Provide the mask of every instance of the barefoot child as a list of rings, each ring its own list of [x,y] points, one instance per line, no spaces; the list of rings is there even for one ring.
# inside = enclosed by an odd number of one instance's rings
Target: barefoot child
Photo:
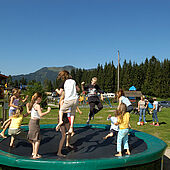
[[[10,147],[14,147],[14,140],[19,137],[19,138],[26,139],[27,139],[27,133],[22,130],[21,129],[20,127],[24,117],[28,116],[28,113],[24,114],[22,114],[23,110],[24,109],[20,106],[18,106],[18,107],[15,112],[15,113],[11,118],[11,122],[9,127],[8,134],[11,136]]]
[[[32,150],[32,155],[33,159],[37,159],[42,157],[38,153],[41,137],[40,136],[40,124],[39,126],[40,118],[43,116],[47,114],[51,111],[51,108],[49,107],[48,106],[47,111],[42,113],[42,108],[41,110],[40,104],[42,100],[42,95],[39,93],[35,93],[32,97],[31,102],[27,105],[27,112],[30,112],[31,110],[31,118],[29,122],[28,141],[29,140],[32,145],[33,151]]]
[[[6,129],[9,127],[10,123],[10,118],[12,117],[19,105],[19,103],[20,101],[24,103],[27,99],[29,97],[27,96],[26,95],[25,99],[21,99],[20,94],[21,93],[20,89],[15,88],[15,89],[12,90],[12,97],[10,98],[9,105],[10,106],[9,113],[9,120],[3,125],[4,127],[1,133],[0,132],[0,136],[3,138],[6,138],[5,133]]]
[[[114,156],[122,156],[122,149],[121,151],[122,141],[124,146],[124,149],[128,150],[127,151],[125,154],[130,155],[130,153],[128,141],[129,124],[130,115],[129,112],[126,112],[127,109],[125,104],[121,103],[118,110],[118,122],[114,124],[117,125],[119,125],[119,130],[117,140],[117,152],[119,153]]]
[[[111,122],[110,133],[103,138],[103,139],[107,139],[109,137],[113,137],[115,134],[116,138],[116,142],[117,140],[117,133],[118,135],[119,126],[114,124],[117,123],[117,113],[115,113],[115,116],[111,116],[111,115],[112,114],[108,115],[107,120],[110,120]]]
[[[59,72],[58,79],[64,80],[62,81],[64,82],[60,85],[59,89],[56,89],[56,91],[60,96],[63,91],[65,92],[64,104],[63,102],[63,104],[59,111],[59,122],[57,126],[56,127],[56,131],[58,131],[59,127],[62,125],[63,121],[62,122],[63,114],[64,112],[71,108],[71,122],[70,127],[68,133],[73,133],[73,127],[75,115],[76,110],[78,103],[78,98],[77,91],[79,91],[80,90],[76,83],[72,78],[68,71],[64,70],[64,71]]]

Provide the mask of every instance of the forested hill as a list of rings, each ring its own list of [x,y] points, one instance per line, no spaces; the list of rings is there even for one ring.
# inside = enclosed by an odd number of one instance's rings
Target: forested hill
[[[27,74],[23,75],[25,74],[18,75],[16,76],[12,76],[12,80],[15,81],[15,80],[20,81],[21,79],[25,79],[27,82],[31,80],[35,80],[37,81],[44,82],[45,79],[47,79],[51,81],[52,81],[56,80],[57,76],[59,72],[59,71],[64,70],[66,70],[70,72],[70,71],[75,68],[72,66],[65,66],[63,67],[46,67],[42,68],[39,70],[33,73]]]

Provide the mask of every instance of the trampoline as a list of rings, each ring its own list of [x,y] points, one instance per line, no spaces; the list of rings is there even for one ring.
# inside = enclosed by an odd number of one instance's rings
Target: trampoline
[[[144,166],[149,167],[155,167],[159,169],[162,165],[162,157],[167,146],[165,142],[151,135],[142,132],[136,131],[131,129],[129,135],[129,146],[131,151],[131,155],[126,155],[122,157],[115,157],[116,151],[116,140],[114,136],[105,140],[102,138],[108,134],[110,125],[103,125],[95,124],[88,126],[82,124],[78,124],[74,126],[75,135],[71,138],[71,143],[74,147],[74,149],[63,147],[62,153],[66,155],[65,158],[57,156],[58,147],[61,137],[61,133],[55,131],[55,125],[49,125],[41,125],[41,134],[42,138],[39,150],[39,154],[41,154],[42,158],[36,160],[31,158],[32,146],[28,141],[20,139],[16,140],[15,144],[15,148],[11,149],[9,147],[10,137],[7,138],[0,141],[0,164],[5,166],[18,168],[29,169],[59,169],[59,168],[72,170],[79,169],[83,170],[88,169],[114,169],[112,168],[120,169],[140,169],[140,167],[144,168]],[[28,130],[28,126],[21,127],[26,131]]]

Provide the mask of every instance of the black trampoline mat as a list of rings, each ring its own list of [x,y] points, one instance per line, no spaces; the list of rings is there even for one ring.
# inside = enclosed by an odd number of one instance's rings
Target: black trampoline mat
[[[109,138],[103,141],[103,137],[107,135],[109,132],[109,130],[98,128],[83,127],[81,128],[74,128],[75,134],[71,139],[70,143],[74,146],[74,149],[70,149],[65,147],[65,143],[62,150],[62,154],[66,154],[66,158],[62,158],[65,159],[70,159],[68,160],[77,159],[90,159],[109,158],[113,158],[117,151],[116,150],[116,143],[115,136]],[[56,132],[55,129],[49,128],[45,128],[47,129],[41,129],[41,133],[42,139],[40,145],[39,151],[38,153],[42,155],[42,158],[53,159],[58,159],[57,153],[59,144],[61,138],[61,134],[60,132]],[[9,153],[21,156],[31,157],[32,150],[32,146],[28,141],[20,139],[15,140],[15,148],[11,149],[10,149],[9,145],[10,141],[10,137],[8,137],[8,138],[1,141],[0,144],[0,149],[6,152],[11,152]],[[138,138],[132,133],[130,133],[129,138],[129,145],[131,153],[132,154],[136,154],[144,151],[147,149],[147,145],[142,139]]]

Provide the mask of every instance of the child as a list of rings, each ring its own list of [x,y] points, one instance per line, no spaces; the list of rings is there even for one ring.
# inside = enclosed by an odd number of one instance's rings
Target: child
[[[114,156],[122,156],[121,145],[122,145],[122,141],[123,141],[124,149],[128,150],[127,151],[126,153],[125,151],[125,154],[130,155],[129,147],[128,142],[128,138],[129,126],[129,122],[130,116],[129,112],[126,112],[127,109],[125,104],[121,103],[119,108],[118,111],[118,120],[116,124],[115,122],[115,125],[119,125],[119,128],[117,140],[117,152],[119,153]]]
[[[49,107],[48,106],[47,111],[42,113],[42,111],[40,105],[40,104],[42,100],[42,95],[39,93],[35,93],[32,97],[31,102],[25,106],[27,106],[27,112],[30,112],[31,110],[31,118],[29,122],[28,141],[29,140],[32,145],[33,149],[32,154],[33,159],[36,159],[41,158],[41,155],[38,154],[38,151],[40,143],[40,124],[39,126],[40,118],[43,116],[47,114],[51,111],[51,108]]]
[[[21,99],[20,94],[21,93],[20,89],[19,89],[16,88],[12,90],[12,97],[10,98],[9,107],[10,105],[9,114],[9,119],[12,117],[19,105],[19,103],[20,101],[24,103],[27,99],[29,97],[27,96],[26,95],[25,99]],[[5,133],[6,129],[9,127],[10,123],[10,121],[8,121],[5,125],[5,126],[1,133],[0,132],[0,136],[3,138],[6,138]]]
[[[24,114],[22,114],[23,111],[23,107],[19,106],[18,107],[15,112],[15,113],[11,118],[11,122],[9,127],[8,134],[11,136],[10,147],[14,147],[14,140],[18,137],[25,139],[26,139],[27,133],[26,133],[23,131],[22,131],[20,127],[23,119],[24,117],[28,116],[28,113]]]
[[[119,126],[114,124],[117,123],[117,111],[115,114],[115,118],[114,116],[108,115],[107,120],[110,120],[111,122],[110,133],[104,137],[102,138],[104,139],[108,139],[106,138],[111,137],[115,135],[116,135],[116,139],[117,138],[118,130],[119,130]]]
[[[59,111],[59,122],[57,126],[56,127],[56,131],[58,131],[59,127],[62,125],[63,121],[62,122],[63,114],[63,113],[69,109],[71,106],[71,123],[69,131],[66,133],[73,133],[73,127],[75,115],[76,110],[78,103],[78,98],[77,91],[79,91],[80,90],[76,83],[72,78],[68,71],[64,70],[64,71],[59,72],[58,79],[62,79],[63,81],[64,82],[60,85],[59,89],[56,89],[56,91],[60,96],[62,92],[65,91],[65,95],[64,102],[62,106]]]
[[[142,94],[141,99],[138,103],[138,112],[140,113],[139,120],[139,124],[141,124],[142,120],[142,113],[143,115],[143,120],[145,125],[147,123],[146,120],[145,116],[146,110],[147,105],[146,107],[145,95],[144,97]]]
[[[158,105],[158,101],[156,101],[156,97],[154,97],[153,100],[154,100],[153,105],[153,110],[152,108],[151,113],[153,111],[152,115],[153,119],[153,123],[149,124],[151,125],[160,126],[159,123],[158,116],[157,118]],[[155,118],[156,120],[157,123],[155,125]]]
[[[60,125],[60,129],[62,136],[61,141],[60,139],[59,147],[57,155],[63,157],[64,157],[66,156],[61,153],[61,152],[65,139],[66,138],[66,143],[66,147],[73,148],[73,146],[71,146],[69,142],[70,142],[70,140],[71,134],[68,134],[67,137],[66,136],[66,128],[68,132],[69,129],[70,127],[69,121],[67,116],[67,112],[65,113],[63,113],[63,120],[62,118],[63,123],[64,124]],[[64,102],[64,92],[63,90],[61,97],[60,96],[59,107],[61,108]],[[70,110],[68,110],[68,113],[70,113]]]
[[[131,103],[128,98],[124,96],[124,92],[121,88],[117,93],[117,95],[119,102],[118,109],[119,111],[120,104],[123,103],[126,105],[127,110],[126,111],[130,113],[133,109],[133,107]]]
[[[81,86],[83,92],[84,90],[88,92],[88,100],[90,108],[90,111],[88,115],[88,119],[86,123],[89,124],[92,117],[93,120],[94,119],[94,115],[99,112],[99,111],[103,109],[103,106],[99,98],[97,93],[99,92],[101,95],[101,99],[103,102],[103,92],[97,84],[97,78],[95,77],[93,77],[91,81],[91,84],[85,86],[85,82],[83,82],[82,81]],[[95,105],[97,105],[98,109],[95,108]]]

